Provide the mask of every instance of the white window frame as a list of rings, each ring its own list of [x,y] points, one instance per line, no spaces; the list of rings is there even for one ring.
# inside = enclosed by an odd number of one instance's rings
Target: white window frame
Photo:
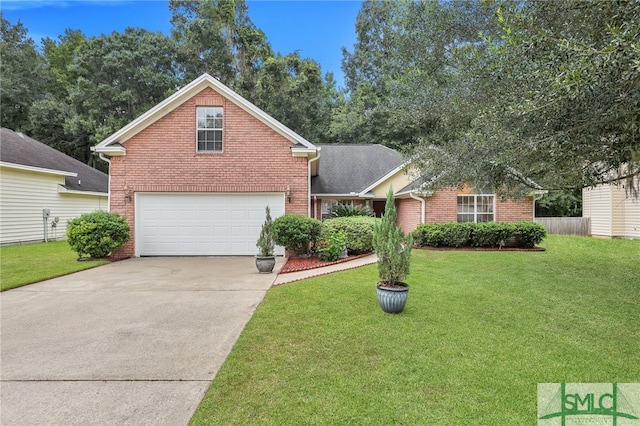
[[[333,206],[338,204],[347,205],[352,205],[354,204],[352,199],[321,199],[321,216],[322,220],[330,218],[330,211]]]
[[[496,204],[496,199],[495,194],[458,194],[457,199],[457,222],[461,223],[470,222],[478,223],[478,217],[486,216],[489,217],[490,215],[490,220],[481,220],[480,222],[495,222]],[[459,201],[461,197],[473,197],[473,212],[460,212],[460,206]],[[491,212],[478,212],[479,201],[479,197],[491,197]],[[473,221],[465,220],[461,220],[461,216],[468,216],[473,214]]]
[[[224,111],[222,106],[198,106],[196,109],[196,152],[201,153],[222,153],[224,149]],[[200,136],[201,132],[207,133],[212,132],[214,139],[201,141]],[[212,144],[212,149],[206,149],[207,144]],[[205,144],[204,149],[200,149],[201,142]],[[210,125],[206,122],[210,120],[211,121]],[[219,134],[219,138],[215,137]],[[219,144],[219,148],[215,146]]]

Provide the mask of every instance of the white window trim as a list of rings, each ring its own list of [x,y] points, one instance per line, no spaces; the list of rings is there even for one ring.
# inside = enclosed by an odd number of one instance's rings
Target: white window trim
[[[461,213],[457,210],[458,208],[458,203],[456,204],[456,208],[457,218],[461,215],[468,215],[473,214],[473,223],[478,223],[478,197],[484,197],[488,196],[492,197],[492,212],[491,214],[492,218],[490,222],[495,222],[496,210],[496,198],[495,194],[457,194],[457,201],[461,197],[473,197],[474,203],[473,207],[474,209],[473,213]],[[489,215],[486,213],[479,213],[482,215]],[[460,223],[472,223],[470,222],[461,222],[457,221]]]
[[[338,204],[349,205],[353,206],[354,204],[353,199],[322,199],[320,205],[321,203],[321,208],[320,215],[323,219],[330,214],[330,211],[333,206]]]
[[[210,105],[201,105],[196,107],[196,132],[195,137],[196,153],[211,154],[219,154],[224,152],[225,143],[224,142],[224,126],[225,118],[224,109],[222,106]],[[201,109],[205,109],[208,108],[218,108],[222,110],[222,128],[210,128],[206,127],[201,129],[198,124],[199,118],[198,111]],[[198,146],[199,141],[198,136],[198,132],[202,130],[204,131],[209,130],[219,130],[222,134],[222,138],[221,143],[222,145],[220,150],[200,150]]]

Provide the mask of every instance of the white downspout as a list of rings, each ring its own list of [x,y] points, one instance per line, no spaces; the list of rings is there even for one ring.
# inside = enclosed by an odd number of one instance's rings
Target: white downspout
[[[545,194],[547,192],[541,193],[543,192],[537,192],[532,196],[533,202],[533,214],[532,216],[535,222],[536,217],[535,210],[536,205],[536,201],[540,200]]]
[[[308,161],[308,209],[307,216],[311,218],[311,163],[312,163],[320,159],[321,155],[321,150],[319,147],[316,152],[318,155],[314,158]]]
[[[109,167],[108,174],[108,211],[111,212],[111,203],[110,205],[111,197],[111,179],[110,170],[111,160],[106,157],[105,157],[103,153],[99,153],[99,158],[104,161],[108,163]]]
[[[421,202],[421,224],[424,224],[426,219],[426,202],[425,198],[423,198],[416,196],[414,192],[409,192],[409,196],[412,198]]]

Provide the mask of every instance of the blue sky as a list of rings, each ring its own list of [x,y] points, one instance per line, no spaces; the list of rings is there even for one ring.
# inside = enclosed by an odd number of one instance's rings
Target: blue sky
[[[258,28],[264,31],[273,49],[283,54],[299,51],[302,57],[314,59],[321,64],[323,73],[333,72],[339,87],[343,85],[343,74],[341,70],[342,46],[351,51],[356,40],[354,23],[362,2],[353,0],[335,0],[315,1],[299,0],[293,1],[247,0],[250,18]],[[148,0],[0,0],[4,19],[15,25],[19,19],[29,31],[29,36],[38,43],[44,37],[56,39],[68,28],[81,30],[88,37],[103,34],[108,34],[114,31],[121,32],[129,26],[170,34],[170,14],[167,1]]]

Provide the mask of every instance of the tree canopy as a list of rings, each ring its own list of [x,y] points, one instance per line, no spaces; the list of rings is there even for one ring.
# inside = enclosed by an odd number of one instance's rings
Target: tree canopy
[[[380,143],[400,150],[417,164],[433,188],[468,183],[504,194],[521,194],[535,189],[574,190],[606,182],[625,182],[629,186],[640,173],[640,4],[637,0],[542,1],[486,0],[455,2],[443,0],[364,1],[355,24],[357,40],[351,51],[343,49],[344,91],[339,91],[331,73],[323,74],[319,63],[296,52],[274,53],[264,33],[251,21],[246,0],[170,0],[172,32],[170,36],[133,28],[87,39],[79,30],[69,29],[56,40],[44,39],[40,50],[21,23],[12,24],[1,18],[0,63],[1,125],[25,132],[85,162],[92,163],[89,148],[205,71],[211,74],[313,143]]]
[[[344,52],[343,64],[351,96],[331,126],[338,139],[358,138],[400,148],[416,161],[435,186],[457,185],[471,181],[478,187],[491,188],[502,193],[520,193],[536,189],[574,189],[611,181],[630,180],[640,172],[640,44],[640,2],[629,0],[613,2],[607,0],[538,2],[490,0],[484,2],[408,1],[397,2],[367,1],[362,7],[356,24],[358,39],[353,52]]]

